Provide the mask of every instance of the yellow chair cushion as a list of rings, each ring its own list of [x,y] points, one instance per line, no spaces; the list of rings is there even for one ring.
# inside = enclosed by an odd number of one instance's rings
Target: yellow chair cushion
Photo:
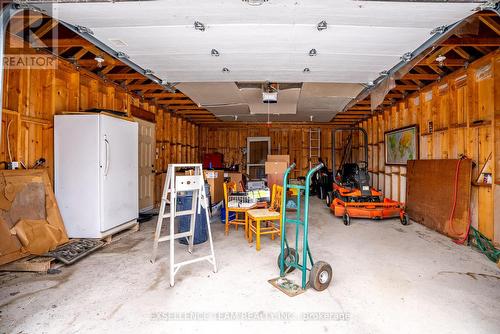
[[[253,209],[248,211],[247,210],[247,214],[255,218],[274,217],[279,217],[280,215],[280,213],[276,211],[271,211],[268,209]]]

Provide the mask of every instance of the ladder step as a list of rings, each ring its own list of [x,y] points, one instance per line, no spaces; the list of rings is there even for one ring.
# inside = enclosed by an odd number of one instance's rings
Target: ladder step
[[[189,260],[177,263],[174,264],[174,268],[177,268],[183,265],[191,264],[194,263],[207,260],[211,262],[215,260],[214,259],[213,255],[208,255],[206,256],[205,256]]]
[[[178,211],[175,213],[175,217],[177,217],[187,215],[191,215],[195,213],[195,210],[186,210],[184,211]],[[167,213],[163,215],[164,220],[165,219],[170,217],[170,213]]]
[[[185,232],[174,234],[173,237],[174,240],[177,239],[185,237],[188,237],[192,235],[190,231],[186,232]],[[171,235],[167,235],[167,236],[160,237],[158,240],[158,242],[161,242],[170,240]]]

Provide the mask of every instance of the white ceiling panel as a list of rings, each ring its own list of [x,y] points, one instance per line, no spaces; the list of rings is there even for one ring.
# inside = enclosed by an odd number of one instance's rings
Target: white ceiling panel
[[[217,116],[237,116],[250,115],[249,109],[248,105],[244,104],[242,105],[231,105],[215,107],[208,107],[207,110],[208,110]]]
[[[137,64],[152,71],[163,80],[180,83],[177,87],[199,104],[212,105],[211,109],[218,113],[248,113],[248,105],[254,113],[263,107],[261,102],[249,101],[235,85],[235,81],[305,83],[299,97],[296,93],[289,104],[284,92],[280,92],[280,103],[274,106],[277,112],[288,115],[273,116],[280,120],[303,121],[314,115],[315,121],[329,121],[334,113],[342,109],[365,84],[376,79],[381,71],[392,68],[404,53],[414,50],[429,38],[431,30],[439,26],[451,24],[471,14],[477,3],[415,2],[411,1],[297,0],[270,0],[260,6],[252,7],[240,0],[155,0],[108,3],[62,3],[42,6],[54,17],[72,24],[90,28],[98,39],[118,51],[123,51]],[[205,24],[205,31],[195,30],[193,25],[196,20]],[[329,24],[326,30],[318,31],[317,23],[324,20]],[[221,55],[216,57],[210,55],[211,49],[216,49]],[[313,47],[318,54],[312,58],[308,54]],[[116,46],[111,40],[119,40],[126,45]],[[338,84],[344,87],[329,86],[324,84]],[[222,72],[223,67],[229,68],[229,72]],[[226,105],[216,109],[215,105]]]
[[[209,83],[205,82],[191,82],[187,83],[181,83],[175,87],[188,96],[196,103],[203,106],[222,104],[233,104],[242,102],[238,88],[234,82],[213,82]]]
[[[70,23],[89,27],[101,41],[130,55],[132,60],[144,67],[150,68],[165,79],[174,82],[226,80],[220,75],[221,65],[230,68],[232,80],[302,81],[302,68],[308,67],[315,72],[328,72],[339,68],[366,72],[356,77],[364,82],[374,80],[381,71],[392,67],[402,54],[413,50],[429,38],[430,31],[437,26],[452,23],[470,14],[477,4],[467,3],[434,3],[357,1],[347,0],[326,1],[320,0],[271,0],[261,6],[253,7],[236,0],[201,0],[195,1],[161,0],[149,1],[106,3],[64,3],[45,6],[54,16]],[[328,82],[337,82],[343,78],[334,74],[311,75],[311,80],[324,80]],[[192,27],[195,20],[206,24],[206,31],[197,31]],[[328,29],[321,31],[316,30],[316,24],[323,20],[328,21]],[[318,50],[318,56],[307,59],[307,53],[312,47]],[[127,46],[118,47],[110,43],[113,38],[125,42]],[[213,47],[222,54],[215,61],[209,52]],[[253,70],[259,71],[249,78],[247,73]]]
[[[273,22],[279,24],[291,22],[298,24],[314,24],[323,19],[342,25],[350,25],[355,18],[357,25],[372,26],[383,26],[390,22],[391,26],[404,27],[427,27],[439,24],[448,24],[460,19],[478,4],[466,3],[414,3],[339,0],[331,1],[319,0],[289,1],[282,1],[272,0],[261,6],[255,7],[249,6],[241,1],[227,0],[159,0],[155,1],[121,2],[105,4],[88,3],[58,4],[45,5],[44,7],[55,16],[71,18],[87,26],[100,27],[118,27],[152,25],[191,25],[194,19],[204,22],[209,26],[217,23],[226,24],[246,22],[255,24]],[[404,15],[396,15],[400,13],[406,14],[411,11],[411,21]],[[125,17],[132,20],[124,20]]]

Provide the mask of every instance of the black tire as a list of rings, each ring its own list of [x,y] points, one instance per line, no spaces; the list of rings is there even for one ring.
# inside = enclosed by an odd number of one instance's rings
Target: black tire
[[[402,217],[400,219],[401,224],[405,226],[409,224],[409,219],[408,214],[404,213]]]
[[[309,282],[311,287],[318,291],[322,291],[326,289],[329,285],[333,277],[332,270],[331,266],[327,263],[323,261],[317,261],[313,266],[311,270],[309,278]]]
[[[343,218],[343,222],[345,226],[349,226],[351,222],[350,220],[350,216],[346,213],[344,213]]]
[[[330,207],[331,203],[332,205],[333,199],[333,193],[334,192],[330,191],[328,193],[327,191],[326,199],[326,203],[327,207]]]
[[[286,248],[284,252],[284,259],[289,262],[290,262],[294,261],[297,257],[297,254],[295,249],[291,248]],[[285,272],[288,273],[293,272],[295,269],[295,267],[286,266],[286,263],[285,265]],[[280,259],[281,253],[280,253],[277,260],[277,265],[280,270],[281,270],[280,265]]]

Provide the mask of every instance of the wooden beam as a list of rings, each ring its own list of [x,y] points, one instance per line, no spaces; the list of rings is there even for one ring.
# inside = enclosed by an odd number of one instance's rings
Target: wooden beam
[[[136,72],[134,73],[119,73],[107,74],[107,77],[112,80],[122,80],[137,79],[141,79],[146,78],[141,74]]]
[[[187,109],[189,110],[180,110],[176,111],[176,113],[181,114],[212,114],[212,113],[206,110],[201,110],[203,109],[197,110],[193,110]]]
[[[172,93],[164,92],[162,93],[145,93],[144,96],[148,98],[180,98],[185,97],[185,95],[181,93]],[[109,78],[109,75],[108,76]]]
[[[427,66],[436,73],[441,76],[442,76],[446,73],[436,65],[428,64]]]
[[[346,111],[341,113],[336,114],[336,116],[343,115],[355,115],[357,116],[370,115],[372,114],[371,110],[363,111],[361,111],[349,109],[349,110]]]
[[[456,37],[452,37],[441,43],[441,45],[446,46],[453,46],[451,47],[460,46],[500,46],[500,37],[464,37],[460,38]]]
[[[36,30],[35,35],[36,33],[37,37],[41,39],[55,27],[59,24],[58,23],[56,20],[52,19],[51,19],[41,27],[40,28]]]
[[[186,105],[190,105],[197,106],[195,103],[190,100],[159,100],[158,99],[157,104],[171,105],[173,106]]]
[[[461,57],[468,61],[470,61],[472,59],[471,55],[467,52],[461,47],[456,47],[452,50],[455,52]]]
[[[79,65],[86,67],[94,67],[98,66],[98,62],[94,59],[79,59],[78,62]],[[115,65],[116,63],[112,61],[104,60],[105,61],[101,63],[102,66]]]
[[[354,106],[350,108],[349,109],[349,110],[356,111],[371,111],[371,107],[369,106]]]
[[[435,61],[429,64],[440,66],[457,67],[465,66],[468,62],[466,59],[450,59],[448,58],[443,61],[444,62],[439,62]]]
[[[395,90],[403,91],[410,90],[418,90],[421,88],[417,85],[396,85],[394,89]]]
[[[38,13],[29,12],[28,16],[24,11],[22,14],[19,14],[15,16],[10,20],[8,28],[10,33],[15,35],[23,31],[28,27],[34,23],[38,21],[43,19],[43,18],[42,14]]]
[[[127,85],[127,89],[132,90],[140,90],[142,91],[152,89],[165,89],[160,85],[155,83],[151,83],[149,84],[135,84]]]
[[[436,58],[442,55],[444,56],[447,53],[454,47],[451,46],[441,46],[430,54],[418,64],[430,64],[434,62]]]
[[[73,55],[73,59],[74,58],[77,60],[81,59],[88,51],[84,48],[83,48],[78,51],[78,52]]]
[[[441,77],[439,75],[435,74],[419,74],[407,73],[403,78],[403,79],[412,80],[433,80],[437,80]]]
[[[205,108],[199,107],[196,105],[191,106],[187,105],[182,105],[180,106],[168,106],[168,109],[173,111],[184,110],[206,110]]]
[[[40,41],[44,44],[38,46],[40,47],[79,47],[86,47],[88,48],[94,46],[90,42],[81,38],[64,38],[62,39],[44,39]],[[37,47],[36,43],[33,47]]]
[[[500,35],[500,26],[492,17],[480,16],[479,15],[479,20],[480,20],[498,35]]]
[[[338,115],[334,116],[334,118],[345,119],[355,119],[364,117],[369,116],[370,116],[370,114],[362,115],[348,115],[342,114],[344,115]]]
[[[386,98],[393,98],[397,99],[399,98],[403,98],[403,94],[397,93],[391,92],[393,93],[388,93],[386,96]]]
[[[112,70],[115,66],[113,65],[109,65],[107,66],[103,69],[100,72],[105,75]]]

